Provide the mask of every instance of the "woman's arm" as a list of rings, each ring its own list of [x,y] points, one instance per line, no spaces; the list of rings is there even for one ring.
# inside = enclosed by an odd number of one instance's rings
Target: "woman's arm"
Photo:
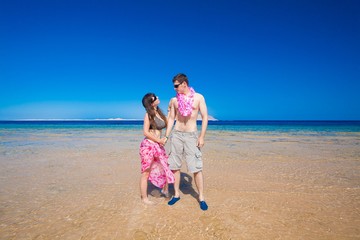
[[[148,115],[148,113],[146,113],[144,118],[143,131],[145,137],[153,141],[158,143],[162,143],[162,139],[161,139],[153,134],[150,130],[150,121]]]

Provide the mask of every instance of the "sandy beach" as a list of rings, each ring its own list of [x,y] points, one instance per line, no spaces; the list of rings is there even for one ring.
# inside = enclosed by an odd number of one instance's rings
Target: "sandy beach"
[[[96,130],[61,130],[51,134],[46,131],[5,131],[1,133],[0,149],[0,239],[278,239],[360,239],[360,133],[340,133],[336,135],[322,136],[315,134],[290,135],[285,133],[208,131],[203,152],[205,184],[205,196],[209,206],[209,211],[201,211],[197,199],[196,187],[185,166],[182,171],[181,199],[175,206],[168,206],[165,198],[161,196],[157,188],[149,185],[152,200],[157,204],[153,206],[144,205],[140,200],[139,187],[140,171],[139,144],[143,137],[141,131],[133,130],[124,131]]]

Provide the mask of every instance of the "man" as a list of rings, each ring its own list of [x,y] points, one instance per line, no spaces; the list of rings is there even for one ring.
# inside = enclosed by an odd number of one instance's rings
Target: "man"
[[[175,194],[168,204],[172,205],[180,200],[180,180],[181,178],[180,171],[182,164],[183,157],[185,158],[189,172],[193,173],[195,182],[199,195],[200,208],[204,211],[208,209],[203,193],[204,185],[202,169],[203,164],[202,161],[200,148],[204,146],[204,139],[208,123],[208,117],[207,108],[204,97],[200,94],[195,92],[193,88],[189,86],[189,82],[187,76],[181,73],[176,75],[173,79],[174,88],[177,93],[176,97],[171,99],[169,105],[168,124],[165,135],[167,139],[173,127],[175,119],[176,121],[171,137],[171,142],[169,158],[169,165],[175,176],[175,181],[174,186]],[[199,135],[197,129],[197,120],[199,112],[202,117],[201,131]]]

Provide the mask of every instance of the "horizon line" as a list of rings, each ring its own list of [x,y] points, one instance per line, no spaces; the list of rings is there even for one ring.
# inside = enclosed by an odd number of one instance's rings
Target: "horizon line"
[[[53,119],[0,119],[0,121],[15,121],[13,122],[20,121],[71,121],[143,121],[143,119],[132,118],[128,119],[122,118],[105,118],[85,119],[76,118],[72,119],[60,119],[55,118]],[[217,119],[213,118],[215,119],[208,119],[208,121],[360,121],[360,119],[353,120],[347,119],[323,119],[319,120],[309,119],[301,119],[303,120],[297,119],[299,120],[293,119],[271,119],[273,120],[267,119]],[[197,121],[201,121],[201,119],[197,119]]]

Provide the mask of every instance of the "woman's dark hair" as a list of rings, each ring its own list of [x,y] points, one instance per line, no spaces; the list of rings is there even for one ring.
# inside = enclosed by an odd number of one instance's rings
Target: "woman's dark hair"
[[[142,99],[142,103],[145,109],[148,114],[150,122],[152,129],[157,129],[157,126],[155,120],[156,113],[152,104],[154,102],[154,98],[156,101],[157,96],[153,93],[146,93]],[[167,126],[167,120],[165,116],[159,107],[157,105],[156,110],[159,115],[160,115],[161,119],[165,122],[165,126]]]

